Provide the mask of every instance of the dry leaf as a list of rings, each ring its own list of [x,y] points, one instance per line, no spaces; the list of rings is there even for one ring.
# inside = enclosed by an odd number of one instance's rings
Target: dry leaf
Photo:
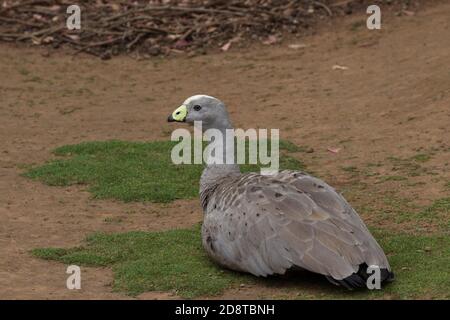
[[[224,45],[221,47],[221,50],[225,52],[229,50],[231,46],[232,42],[233,41],[230,41],[228,42]]]
[[[32,37],[32,44],[37,45],[41,45],[41,39],[36,37]]]
[[[189,42],[184,39],[181,39],[177,41],[174,46],[175,49],[181,49],[185,47],[189,46]]]
[[[77,35],[66,35],[66,36],[74,41],[79,41],[80,37]]]
[[[57,12],[60,10],[61,6],[57,5],[53,5],[48,8],[50,11]]]
[[[45,21],[45,20],[42,15],[38,14],[33,14],[33,19],[40,21]]]
[[[332,153],[336,154],[340,152],[341,148],[336,148],[328,147],[327,150],[328,151]]]
[[[112,4],[110,5],[113,11],[120,11],[121,7],[119,4]]]
[[[345,66],[337,65],[335,65],[331,68],[334,70],[348,70],[349,68]]]
[[[55,37],[49,36],[45,37],[42,41],[44,43],[49,43],[53,42],[54,38]]]
[[[292,49],[296,50],[305,48],[308,46],[304,44],[291,44],[287,46],[291,49]]]
[[[402,11],[405,15],[410,16],[414,16],[415,14],[415,12],[407,10],[404,10]]]
[[[278,42],[278,38],[274,35],[269,35],[266,40],[265,39],[262,43],[266,45],[276,44],[274,43]]]

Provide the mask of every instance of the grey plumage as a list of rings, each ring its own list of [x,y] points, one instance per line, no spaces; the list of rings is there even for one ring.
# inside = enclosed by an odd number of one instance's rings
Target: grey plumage
[[[209,165],[205,169],[200,182],[200,196],[204,214],[202,233],[203,246],[211,258],[224,267],[240,271],[248,272],[256,276],[267,276],[273,274],[284,274],[289,268],[298,267],[324,275],[333,283],[351,287],[364,286],[367,275],[363,269],[373,265],[381,267],[383,279],[391,279],[393,275],[385,254],[356,212],[339,193],[326,183],[303,172],[284,170],[274,175],[268,176],[252,173],[241,174],[236,165]],[[194,96],[185,101],[187,112],[185,121],[189,123],[195,120],[207,119],[205,128],[223,129],[232,127],[224,104],[215,98],[204,96]],[[201,106],[201,114],[194,111],[192,106]]]

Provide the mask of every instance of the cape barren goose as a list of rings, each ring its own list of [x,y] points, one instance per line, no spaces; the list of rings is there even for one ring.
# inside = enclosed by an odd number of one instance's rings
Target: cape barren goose
[[[204,220],[202,228],[202,240],[204,248],[212,259],[226,268],[250,273],[256,276],[266,276],[274,274],[283,274],[290,268],[300,268],[324,275],[330,282],[350,288],[365,287],[367,278],[371,275],[367,271],[368,266],[379,266],[381,282],[393,279],[393,274],[384,252],[356,212],[339,193],[323,181],[300,171],[284,170],[272,175],[263,175],[256,173],[241,174],[237,164],[208,164],[203,171],[200,181],[200,198],[204,213]],[[220,130],[225,138],[225,131],[232,128],[228,113],[223,102],[213,97],[202,95],[197,95],[189,98],[169,116],[168,121],[192,123],[202,121],[202,130],[213,129]],[[225,147],[223,156],[225,161],[228,148]]]

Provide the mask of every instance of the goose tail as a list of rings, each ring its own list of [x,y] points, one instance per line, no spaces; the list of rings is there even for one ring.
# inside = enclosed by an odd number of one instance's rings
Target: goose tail
[[[361,288],[367,288],[367,281],[372,274],[370,274],[366,271],[368,267],[366,263],[359,265],[358,272],[354,273],[347,277],[343,279],[339,280],[335,279],[330,276],[325,277],[332,283],[339,286],[342,286],[350,290]],[[380,283],[383,284],[394,281],[395,278],[394,273],[386,268],[380,268]]]

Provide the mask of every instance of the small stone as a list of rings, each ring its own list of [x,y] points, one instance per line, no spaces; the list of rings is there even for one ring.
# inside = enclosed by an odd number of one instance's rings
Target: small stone
[[[112,56],[110,52],[105,52],[101,54],[100,58],[103,60],[107,60],[111,59]]]
[[[148,53],[152,56],[156,56],[160,54],[161,52],[161,48],[157,45],[155,45],[149,48]]]
[[[295,10],[291,8],[288,8],[283,11],[283,16],[287,18],[294,16]]]
[[[206,49],[204,48],[199,48],[196,50],[196,54],[201,55],[206,55],[207,53]]]

